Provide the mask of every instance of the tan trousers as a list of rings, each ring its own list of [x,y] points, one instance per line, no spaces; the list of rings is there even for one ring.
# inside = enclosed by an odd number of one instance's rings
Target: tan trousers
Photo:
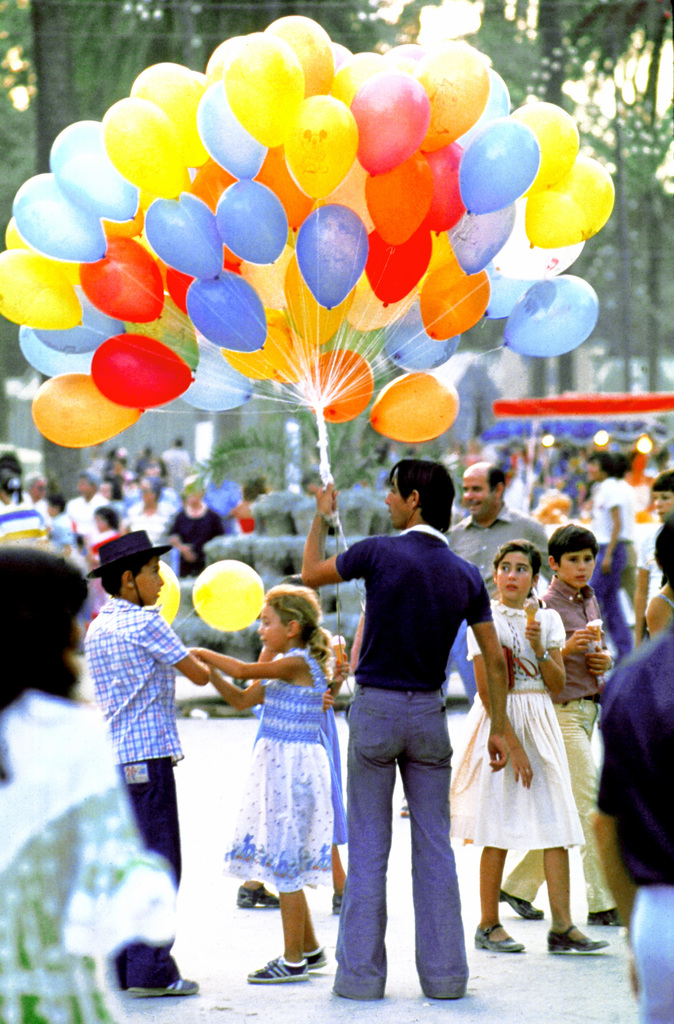
[[[597,770],[591,751],[591,737],[598,714],[598,705],[592,701],[574,700],[562,705],[554,705],[564,741],[569,764],[572,788],[586,843],[581,849],[582,864],[586,887],[586,892],[589,914],[615,908],[615,900],[606,882],[601,866],[592,823],[596,808]],[[531,850],[515,867],[503,884],[503,889],[509,894],[533,903],[544,878],[542,850]]]

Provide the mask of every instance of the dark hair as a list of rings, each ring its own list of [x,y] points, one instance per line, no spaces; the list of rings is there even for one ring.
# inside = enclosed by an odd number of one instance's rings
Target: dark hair
[[[495,571],[503,559],[509,554],[513,552],[518,552],[523,554],[528,558],[534,576],[538,574],[541,568],[542,558],[540,551],[530,542],[524,539],[516,539],[501,545],[494,556],[493,563]]]
[[[548,540],[548,554],[559,565],[561,556],[566,553],[590,549],[596,558],[598,550],[598,543],[595,536],[589,529],[573,524],[569,524],[556,529]]]
[[[500,484],[506,485],[506,477],[504,471],[498,466],[490,465],[486,472],[486,478],[490,491],[492,491]]]
[[[443,533],[449,528],[455,491],[451,476],[442,463],[416,459],[403,459],[393,466],[389,475],[389,483],[396,483],[400,495],[406,500],[414,489],[419,493],[419,510],[426,523]]]
[[[663,573],[670,585],[674,584],[674,516],[669,516],[663,524],[656,537],[655,544],[655,558]]]
[[[7,707],[29,688],[64,697],[68,695],[77,678],[74,663],[65,656],[76,644],[75,619],[86,597],[87,586],[78,568],[64,556],[35,545],[13,544],[0,546],[0,574],[3,585],[0,594],[0,615],[5,636],[15,650],[30,652],[30,665],[27,671],[4,671],[0,691],[0,710]],[[0,777],[4,773],[0,763]]]
[[[624,478],[630,466],[629,458],[622,452],[616,452],[611,454],[612,471],[610,475],[620,479]]]
[[[59,509],[59,512],[64,512],[66,505],[66,501],[62,494],[58,493],[54,493],[47,496],[47,504]]]
[[[108,505],[106,506],[101,506],[94,511],[94,516],[102,519],[110,529],[117,530],[119,527],[119,515],[117,511],[114,507]]]
[[[601,471],[607,474],[607,476],[614,476],[614,464],[613,455],[607,451],[598,451],[590,454],[587,461],[597,463],[600,467]]]
[[[146,552],[142,552],[139,554],[131,555],[120,563],[115,563],[108,568],[101,572],[100,577],[103,589],[111,596],[118,596],[120,592],[122,584],[122,577],[125,571],[130,570],[134,578],[142,571],[143,567],[149,563],[154,556],[150,555]]]
[[[674,470],[665,470],[656,476],[651,487],[652,492],[674,491]]]

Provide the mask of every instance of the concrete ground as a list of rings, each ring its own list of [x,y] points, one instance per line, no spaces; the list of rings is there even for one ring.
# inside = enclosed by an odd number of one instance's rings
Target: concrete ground
[[[135,1000],[121,993],[113,1001],[118,1024],[272,1024],[338,1024],[359,1019],[372,1024],[413,1024],[450,1017],[458,1022],[500,1022],[504,1024],[637,1024],[636,1008],[627,983],[628,960],[623,935],[615,928],[586,929],[594,938],[606,938],[612,943],[604,955],[573,957],[550,956],[545,949],[550,912],[544,888],[536,902],[547,912],[544,922],[525,922],[502,904],[502,920],[513,936],[527,945],[525,954],[493,954],[473,949],[473,934],[479,918],[478,877],[479,851],[469,847],[455,847],[471,976],[466,998],[450,1002],[426,1000],[419,989],[414,960],[408,820],[395,815],[389,876],[388,981],[385,1000],[364,1003],[342,999],[332,994],[338,918],[331,914],[331,890],[320,888],[307,893],[317,932],[329,955],[329,966],[301,985],[257,986],[247,984],[246,975],[282,952],[280,913],[273,910],[238,910],[235,901],[238,881],[223,871],[223,853],[235,816],[257,726],[254,718],[214,717],[222,707],[202,700],[197,706],[185,703],[179,727],[186,757],[177,770],[184,860],[175,955],[184,976],[200,982],[201,992],[197,997]],[[575,921],[584,929],[587,913],[579,854],[572,851],[572,907]],[[450,734],[456,743],[467,709],[460,705],[449,713]],[[338,714],[339,735],[345,752],[349,727],[343,714]],[[193,698],[195,688],[181,682],[178,697]],[[400,787],[393,801],[397,809],[403,800]]]

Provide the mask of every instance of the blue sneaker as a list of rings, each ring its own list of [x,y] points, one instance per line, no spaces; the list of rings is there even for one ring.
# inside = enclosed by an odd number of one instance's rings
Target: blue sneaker
[[[273,984],[309,981],[309,970],[306,958],[300,965],[294,966],[286,963],[283,956],[280,956],[269,962],[266,966],[248,975],[248,982],[255,984]]]

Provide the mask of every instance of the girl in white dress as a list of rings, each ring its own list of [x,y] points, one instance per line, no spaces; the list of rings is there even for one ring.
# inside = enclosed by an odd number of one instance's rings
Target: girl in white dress
[[[540,552],[526,540],[516,540],[501,546],[494,559],[494,578],[499,597],[491,603],[494,622],[508,662],[512,665],[512,688],[508,698],[506,732],[510,764],[502,772],[491,772],[488,758],[489,706],[484,663],[469,629],[469,653],[473,659],[478,695],[466,721],[466,746],[457,759],[451,788],[452,836],[483,847],[480,868],[481,921],[475,936],[475,948],[503,952],[521,952],[525,948],[508,935],[499,920],[499,896],[507,849],[542,849],[553,923],[547,942],[550,952],[593,951],[608,944],[590,941],[572,923],[570,914],[568,846],[581,845],[584,839],[571,788],[567,757],[550,694],[561,691],[566,681],[561,651],[565,641],[565,629],[557,611],[538,607],[538,602],[529,596],[536,584],[541,562]]]
[[[328,668],[332,654],[329,634],[319,626],[321,612],[315,592],[307,588],[281,585],[268,591],[261,614],[259,631],[264,646],[258,663],[247,663],[200,648],[193,652],[211,666],[211,680],[227,702],[242,710],[264,702],[265,710],[253,754],[253,760],[233,840],[225,858],[231,871],[240,877],[271,883],[278,889],[284,936],[284,954],[248,976],[248,982],[273,984],[308,980],[310,970],[322,968],[327,962],[323,948],[318,944],[303,889],[304,885],[332,884],[331,850],[333,834],[333,814],[329,758],[319,736]],[[235,678],[257,680],[243,691],[222,678],[216,668]]]

